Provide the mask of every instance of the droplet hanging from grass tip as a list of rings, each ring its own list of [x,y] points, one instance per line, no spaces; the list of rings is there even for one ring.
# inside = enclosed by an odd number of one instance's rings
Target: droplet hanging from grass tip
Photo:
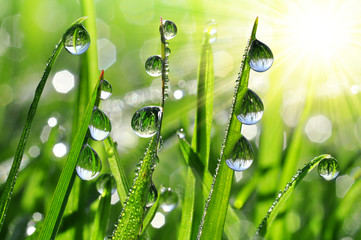
[[[112,194],[115,192],[116,188],[116,183],[114,178],[110,173],[107,173],[103,174],[97,179],[96,186],[97,191],[102,195],[104,192],[104,190],[107,186],[108,190],[110,187],[110,194]]]
[[[148,138],[154,136],[159,129],[160,127],[161,119],[162,115],[162,111],[161,107],[157,106],[147,106],[142,108],[141,108],[135,112],[132,118],[131,123],[132,128],[136,135],[143,138]]]
[[[205,26],[204,33],[206,34],[206,38],[208,38],[208,42],[211,44],[215,42],[217,38],[217,26],[216,22],[212,19],[213,20],[208,21]]]
[[[81,179],[86,180],[91,180],[96,178],[99,174],[102,168],[102,166],[100,158],[97,153],[92,147],[87,144],[86,144],[81,151],[79,155],[77,164],[76,169],[77,174]]]
[[[334,158],[332,157],[328,157],[323,159],[319,162],[318,168],[318,172],[321,177],[328,181],[335,179],[339,174],[340,169],[338,161]]]
[[[170,212],[174,210],[178,204],[178,195],[170,188],[161,187],[161,201],[160,205],[161,209],[165,212]]]
[[[64,46],[66,50],[70,53],[74,55],[78,55],[82,54],[86,52],[90,45],[90,37],[87,31],[83,25],[81,24],[76,24],[65,33],[63,37]]]
[[[99,87],[100,94],[99,97],[100,99],[105,100],[109,98],[112,94],[112,87],[111,85],[107,80],[103,79],[100,84]]]
[[[262,101],[258,95],[256,93],[249,89],[247,89],[247,90],[243,97],[240,108],[240,112],[238,113],[237,118],[240,122],[246,125],[252,125],[257,123],[262,118],[264,110],[264,106]]]
[[[91,119],[89,124],[89,128],[90,134],[93,139],[97,141],[101,141],[105,139],[109,136],[111,129],[111,123],[109,119],[104,112],[102,112],[99,108],[95,107],[94,107]]]
[[[274,60],[272,51],[271,50],[267,45],[255,39],[252,43],[250,47],[249,53],[249,64],[250,66],[254,71],[261,72],[267,71],[272,65]]]
[[[253,149],[251,145],[246,138],[242,136],[238,142],[236,144],[231,154],[227,160],[226,158],[226,163],[228,167],[235,171],[243,171],[247,169],[252,165],[254,157]]]
[[[160,56],[156,55],[155,55],[148,58],[145,63],[145,69],[148,74],[153,77],[157,77],[161,75],[162,73],[162,59]]]
[[[176,24],[171,21],[167,20],[163,20],[163,23],[162,21],[164,32],[163,32],[165,40],[169,40],[173,38],[177,35],[177,28]]]

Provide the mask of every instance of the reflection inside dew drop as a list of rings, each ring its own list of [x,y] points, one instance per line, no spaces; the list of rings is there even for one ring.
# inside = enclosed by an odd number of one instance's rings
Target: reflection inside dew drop
[[[101,98],[99,99],[105,100],[109,98],[112,94],[112,87],[110,83],[106,80],[102,80],[99,87],[100,93],[99,97]]]
[[[167,20],[163,20],[163,25],[164,33],[163,31],[164,37],[167,40],[169,40],[175,37],[177,33],[177,26],[171,21]]]
[[[89,129],[91,137],[95,140],[100,141],[104,140],[108,137],[111,130],[111,123],[109,119],[99,108],[95,107],[94,107],[91,119],[89,123]]]
[[[247,125],[251,125],[257,123],[262,118],[264,110],[264,106],[262,101],[256,93],[249,89],[248,88],[242,100],[239,113],[236,118],[242,123]]]
[[[161,107],[157,106],[148,106],[141,108],[135,112],[132,118],[131,123],[132,128],[136,135],[143,138],[148,138],[154,136],[160,127],[161,119],[162,115],[162,111]]]
[[[319,162],[318,168],[318,172],[321,177],[328,181],[335,179],[339,174],[340,169],[339,164],[335,158],[332,157],[328,157],[323,159]]]
[[[91,180],[96,178],[99,174],[102,168],[101,160],[100,159],[97,153],[92,147],[87,144],[86,144],[81,151],[79,155],[77,164],[76,169],[77,174],[81,179],[86,180]]]
[[[63,40],[65,49],[70,53],[74,55],[79,55],[85,52],[89,48],[90,44],[90,37],[87,31],[82,24],[77,24],[68,30],[64,35]]]
[[[259,72],[263,72],[267,70],[272,66],[273,62],[273,55],[271,50],[268,46],[261,42],[256,39],[252,42],[249,52],[249,64],[251,68],[255,71]]]
[[[178,204],[178,195],[170,188],[166,188],[162,187],[161,192],[161,201],[160,205],[161,209],[165,212],[170,212],[174,210]]]
[[[152,207],[156,201],[158,197],[158,192],[153,182],[151,182],[151,183],[148,196],[146,206],[148,208]]]
[[[162,59],[159,55],[155,55],[148,58],[145,63],[145,69],[148,74],[153,77],[157,77],[161,75],[162,73]]]
[[[110,194],[112,195],[116,190],[116,183],[114,178],[111,174],[107,173],[103,174],[97,179],[96,186],[97,191],[102,195],[103,194],[105,189],[108,189],[108,192],[110,189]]]
[[[236,144],[232,152],[230,158],[226,159],[226,163],[232,170],[237,171],[242,171],[247,169],[252,165],[254,157],[253,149],[251,145],[246,138],[242,136],[238,142]]]

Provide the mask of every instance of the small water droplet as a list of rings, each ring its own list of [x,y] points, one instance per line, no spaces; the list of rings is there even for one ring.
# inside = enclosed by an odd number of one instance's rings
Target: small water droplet
[[[216,22],[212,19],[213,20],[208,21],[205,26],[204,33],[206,34],[206,38],[207,38],[209,43],[211,43],[211,44],[215,42],[217,37],[217,26]]]
[[[104,191],[105,187],[106,188],[110,189],[111,193],[111,195],[115,192],[116,188],[116,183],[114,178],[110,173],[106,173],[104,174],[103,174],[97,179],[96,186],[97,191],[102,195]]]
[[[331,157],[329,157],[322,159],[319,163],[318,168],[318,172],[321,177],[328,181],[331,180],[335,179],[339,174],[340,169],[339,164],[335,158]]]
[[[164,142],[162,136],[160,136],[158,144],[158,149],[156,150],[160,151],[162,149]]]
[[[178,195],[170,188],[166,188],[162,187],[161,190],[161,201],[160,206],[164,212],[170,212],[174,210],[178,204]]]
[[[89,128],[91,136],[94,140],[101,141],[107,138],[108,137],[111,130],[111,123],[109,119],[99,108],[95,107],[94,107],[91,119],[89,123]]]
[[[157,77],[161,75],[162,73],[162,59],[160,56],[156,55],[155,55],[148,58],[145,63],[145,69],[148,74],[153,77]]]
[[[171,21],[167,20],[163,20],[164,38],[167,40],[169,40],[175,37],[177,33],[177,26]]]
[[[100,89],[100,99],[105,100],[109,98],[112,94],[112,87],[110,83],[106,80],[102,80],[99,87]]]
[[[148,208],[152,207],[157,200],[158,196],[158,192],[153,182],[152,181],[150,187],[147,201],[146,206]]]
[[[86,180],[91,180],[97,177],[99,174],[102,168],[101,160],[96,152],[92,147],[87,144],[86,144],[81,151],[78,158],[76,169],[77,174],[81,179]]]
[[[259,97],[256,93],[249,89],[248,88],[242,100],[242,102],[240,108],[240,112],[237,116],[237,119],[242,123],[246,125],[251,125],[257,123],[262,118],[264,110],[264,106],[261,99]]]
[[[249,64],[251,68],[255,71],[259,72],[263,72],[267,70],[272,66],[273,62],[273,55],[271,50],[268,46],[261,42],[256,39],[252,42],[252,43],[250,47],[249,54]]]
[[[183,139],[185,138],[185,133],[183,128],[182,128],[178,130],[177,129],[177,134],[178,138]]]
[[[161,107],[157,106],[148,106],[141,108],[135,112],[132,118],[131,123],[132,128],[136,135],[143,138],[148,138],[154,136],[160,127],[160,124],[162,115],[162,111]]]
[[[168,56],[172,53],[171,52],[170,48],[166,47],[165,50],[165,56],[169,57]]]
[[[63,39],[65,49],[70,53],[74,55],[79,55],[85,52],[89,48],[90,44],[90,37],[87,31],[83,25],[79,24],[77,24],[71,28],[64,34]]]
[[[231,158],[226,159],[226,163],[232,170],[237,171],[242,171],[247,169],[252,165],[254,156],[253,151],[253,149],[251,145],[246,138],[242,136],[235,146],[230,157]]]

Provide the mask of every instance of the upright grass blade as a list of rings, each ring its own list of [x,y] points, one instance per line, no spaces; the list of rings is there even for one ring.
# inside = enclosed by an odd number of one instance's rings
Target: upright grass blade
[[[192,148],[195,154],[189,156],[188,161],[193,162],[202,161],[199,165],[203,165],[203,172],[208,174],[208,164],[210,149],[213,102],[214,71],[213,64],[213,57],[211,45],[209,41],[210,35],[208,30],[204,35],[199,66],[197,93],[197,110],[195,119],[195,123],[192,141]],[[189,165],[188,170],[183,203],[181,224],[179,232],[178,239],[186,240],[187,239],[194,239],[196,236],[199,222],[201,218],[204,201],[201,190],[202,188],[203,174],[197,176]]]
[[[143,235],[147,229],[147,228],[153,219],[158,209],[160,201],[160,200],[159,196],[156,201],[146,214],[146,215],[143,222],[143,226],[141,234],[143,237]]]
[[[51,57],[48,59],[47,66],[39,83],[36,89],[35,93],[34,98],[30,107],[25,125],[21,136],[18,145],[15,155],[13,163],[3,192],[1,196],[0,205],[0,232],[6,216],[7,211],[11,198],[13,189],[15,185],[17,176],[22,159],[24,151],[29,135],[31,126],[36,113],[37,107],[45,85],[51,70],[64,46],[63,37],[62,37],[59,42],[56,46]],[[65,33],[70,29],[76,25],[82,23],[87,17],[83,17],[75,21],[69,28]]]
[[[97,84],[94,89],[87,107],[84,113],[81,124],[73,140],[69,154],[66,162],[60,177],[56,188],[53,197],[50,208],[45,218],[43,226],[40,233],[39,239],[46,239],[55,238],[67,201],[75,176],[75,169],[79,154],[85,137],[87,132],[89,123],[94,106],[98,97],[98,86],[101,79],[103,79],[104,71],[103,71],[100,76]]]
[[[258,23],[258,18],[256,18],[253,28],[250,40],[246,48],[244,58],[241,65],[241,72],[238,77],[231,109],[231,114],[227,128],[225,137],[215,175],[213,181],[208,200],[207,200],[200,226],[197,238],[200,239],[221,239],[223,233],[223,229],[228,207],[230,191],[233,177],[233,171],[226,165],[225,160],[231,153],[240,136],[241,128],[242,124],[237,119],[236,112],[239,112],[241,101],[236,101],[242,98],[248,86],[250,67],[248,63],[249,58],[248,54],[248,50],[253,40],[255,40]]]
[[[285,189],[279,193],[277,197],[269,210],[259,226],[256,232],[254,239],[263,238],[266,234],[268,229],[277,215],[279,211],[284,204],[292,193],[295,188],[310,171],[322,160],[331,156],[328,154],[324,154],[316,157],[307,164],[293,176],[291,181],[287,183]]]

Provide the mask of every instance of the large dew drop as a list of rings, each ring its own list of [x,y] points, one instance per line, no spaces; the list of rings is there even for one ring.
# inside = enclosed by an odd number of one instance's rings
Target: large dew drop
[[[103,174],[97,179],[96,186],[97,191],[102,195],[104,193],[104,189],[108,189],[112,192],[109,193],[112,194],[115,192],[116,188],[116,183],[114,178],[111,174],[107,173]]]
[[[90,44],[90,37],[87,31],[82,24],[77,24],[68,30],[64,35],[63,40],[65,49],[70,53],[74,55],[79,55],[84,53],[89,48]]]
[[[99,174],[102,168],[101,160],[95,150],[87,144],[83,148],[80,153],[79,156],[76,168],[77,175],[82,179],[85,180],[91,180],[97,177]]]
[[[177,26],[171,21],[167,20],[163,20],[163,25],[164,33],[163,31],[164,37],[165,39],[169,40],[175,37],[177,33]]]
[[[332,157],[327,157],[329,158],[325,158],[319,162],[318,169],[319,175],[328,181],[335,179],[339,174],[340,169],[339,164],[336,159]]]
[[[95,107],[93,110],[92,116],[89,125],[89,129],[91,136],[94,140],[101,141],[107,138],[108,137],[111,130],[111,123],[109,119],[99,108]]]
[[[156,188],[153,182],[152,181],[150,187],[147,201],[146,206],[148,208],[152,207],[158,198],[158,193]]]
[[[232,170],[237,171],[243,171],[247,169],[252,165],[254,156],[253,149],[251,145],[246,138],[242,136],[235,146],[230,157],[226,159],[226,163]]]
[[[264,110],[264,106],[261,99],[259,97],[256,93],[249,89],[248,88],[242,100],[239,112],[237,116],[237,119],[242,123],[246,125],[252,125],[258,122],[262,118]]]
[[[147,73],[151,76],[156,77],[160,76],[162,73],[162,59],[160,56],[156,55],[155,55],[148,58],[145,63],[145,69]]]
[[[170,188],[166,188],[162,187],[161,192],[161,201],[160,205],[161,209],[165,212],[170,212],[174,210],[178,204],[178,195]]]
[[[161,107],[155,106],[147,106],[142,108],[141,108],[135,112],[132,118],[131,125],[134,132],[140,137],[144,138],[148,138],[154,136],[159,129],[162,115],[162,111]]]
[[[100,99],[105,100],[109,98],[112,94],[112,87],[110,83],[106,80],[102,80],[99,87],[99,93],[100,91],[99,95]]]
[[[268,46],[261,42],[256,39],[252,43],[249,52],[249,64],[251,68],[255,71],[259,72],[263,72],[267,70],[272,66],[273,62],[273,55],[271,50]]]

